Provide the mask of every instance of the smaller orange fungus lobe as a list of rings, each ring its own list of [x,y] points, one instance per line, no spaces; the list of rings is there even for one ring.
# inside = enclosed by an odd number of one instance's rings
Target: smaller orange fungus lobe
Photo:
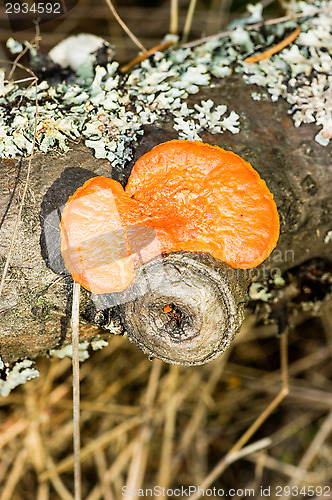
[[[130,241],[131,229],[136,226],[136,221],[142,221],[144,217],[138,203],[126,196],[121,185],[117,181],[104,177],[95,177],[90,179],[70,197],[63,211],[61,223],[61,251],[66,267],[74,279],[84,287],[96,293],[118,292],[124,290],[131,282],[135,275],[134,267],[137,257],[135,251],[131,253],[132,242]],[[140,236],[143,231],[138,231]]]
[[[279,234],[279,218],[273,197],[264,182],[250,164],[234,153],[196,141],[175,140],[158,145],[139,159],[133,168],[125,189],[116,181],[103,177],[96,177],[89,180],[70,197],[62,214],[61,229],[61,249],[66,267],[76,281],[86,288],[96,293],[109,293],[125,290],[134,278],[136,266],[148,261],[159,254],[183,250],[191,252],[206,252],[235,268],[249,269],[258,265],[266,259],[276,245]]]

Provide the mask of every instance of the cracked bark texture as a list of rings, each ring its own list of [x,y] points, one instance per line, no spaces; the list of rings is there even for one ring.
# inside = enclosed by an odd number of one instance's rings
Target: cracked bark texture
[[[4,362],[11,362],[24,357],[35,357],[70,342],[71,280],[64,273],[63,263],[59,256],[59,236],[58,223],[59,211],[70,194],[89,177],[96,175],[110,176],[125,184],[135,160],[158,143],[177,137],[170,118],[147,128],[134,149],[134,159],[123,170],[113,169],[107,161],[94,158],[92,152],[82,144],[72,144],[69,152],[65,154],[53,152],[33,158],[31,178],[0,305],[0,354]],[[266,182],[276,201],[281,222],[281,234],[277,247],[263,266],[267,271],[274,267],[286,270],[315,257],[331,259],[331,243],[324,243],[324,237],[332,227],[332,179],[331,146],[322,147],[313,140],[318,130],[315,125],[303,125],[296,129],[288,113],[289,106],[281,99],[273,104],[268,98],[253,102],[249,94],[260,89],[255,86],[245,84],[241,76],[235,75],[223,80],[212,88],[202,88],[199,93],[187,99],[190,106],[203,99],[210,98],[217,104],[226,104],[240,115],[241,128],[239,134],[233,135],[228,132],[216,136],[207,132],[202,134],[203,141],[235,152],[250,162]],[[167,332],[171,325],[161,316],[156,319],[150,296],[144,296],[134,302],[125,302],[110,310],[106,319],[103,308],[110,306],[109,297],[99,297],[97,301],[92,301],[89,293],[83,290],[81,304],[81,340],[109,336],[111,331],[99,328],[98,324],[117,324],[121,320],[130,329],[129,337],[138,337],[138,343],[145,350],[137,323],[148,309],[160,329]],[[1,230],[0,251],[1,266],[3,267],[8,251],[27,171],[27,160],[1,160],[0,211]],[[199,259],[186,253],[176,253],[173,257],[187,275],[187,284],[191,282],[190,272],[197,273],[197,261],[207,272],[198,271],[198,276],[205,291],[208,295],[218,284],[215,274],[209,284],[202,284],[221,264],[203,256]],[[248,282],[235,275],[233,284],[237,290],[233,295],[229,291],[225,294],[243,309],[243,298]],[[207,310],[201,300],[202,316],[187,322],[182,333],[175,328],[172,335],[188,335],[195,339],[197,328]],[[230,309],[220,309],[220,303],[214,303],[208,313],[210,323],[220,316],[222,325],[230,319]],[[173,312],[191,318],[193,303],[189,294],[185,294],[187,302]],[[214,358],[215,346],[212,342],[211,353],[198,354],[197,363]],[[242,314],[239,309],[237,320],[230,330],[230,340],[240,327]],[[162,346],[160,356],[163,360],[172,361]],[[188,364],[196,364],[190,351]],[[187,363],[182,358],[172,362]],[[168,292],[167,301],[173,303]],[[41,238],[40,215],[43,229]],[[139,278],[144,272],[144,268],[139,271]]]

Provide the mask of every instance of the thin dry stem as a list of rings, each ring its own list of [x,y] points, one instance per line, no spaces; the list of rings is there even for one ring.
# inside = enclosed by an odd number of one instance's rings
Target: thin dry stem
[[[16,486],[20,479],[23,473],[27,454],[26,450],[22,449],[17,456],[12,468],[8,476],[5,484],[1,491],[0,500],[11,500],[14,491]]]
[[[115,500],[114,496],[111,489],[106,477],[107,468],[106,463],[106,459],[105,454],[103,450],[97,450],[95,453],[95,460],[97,468],[99,480],[101,487],[102,496],[103,500]]]
[[[190,32],[194,14],[196,6],[197,0],[190,0],[190,2],[186,18],[184,27],[183,34],[182,42],[185,43],[187,40]]]
[[[141,423],[142,419],[141,417],[132,417],[134,418],[128,419],[117,426],[99,436],[87,445],[81,449],[80,457],[81,459],[81,463],[95,453],[96,450],[103,448],[122,434],[124,434]],[[40,476],[40,481],[45,480],[53,476],[73,469],[74,463],[74,459],[73,455],[67,457],[56,465],[55,467],[43,472]]]
[[[158,478],[158,485],[166,489],[169,485],[172,476],[171,471],[171,462],[174,443],[174,439],[176,423],[176,418],[178,407],[177,388],[178,390],[179,375],[180,371],[179,366],[172,365],[169,373],[170,381],[170,385],[168,388],[168,396],[165,402],[165,411],[166,415],[165,418],[164,433],[161,453],[161,457]]]
[[[30,455],[30,459],[37,475],[38,476],[44,469],[45,458],[44,455],[44,451],[42,443],[40,415],[40,405],[38,404],[37,395],[33,392],[28,392],[26,400],[26,407],[30,422],[28,432],[25,443],[27,454],[28,456],[30,450],[34,450],[34,453]],[[47,482],[39,482],[36,498],[38,500],[47,500],[49,496],[49,486]]]
[[[103,480],[109,483],[114,483],[119,477],[121,473],[131,458],[133,453],[133,449],[135,444],[133,439],[128,445],[121,450],[110,468],[106,472]],[[102,490],[100,485],[96,485],[86,499],[87,500],[98,500],[102,498]]]
[[[133,456],[129,470],[127,483],[129,490],[133,489],[137,492],[142,485],[147,461],[150,441],[153,430],[153,426],[151,424],[151,411],[157,392],[161,372],[162,364],[160,360],[154,359],[150,374],[149,381],[143,404],[144,412],[144,419],[138,436],[134,445]],[[132,496],[133,499],[138,498],[137,496]]]
[[[226,455],[214,468],[200,486],[201,490],[208,488],[211,484],[214,481],[221,475],[229,464],[234,461],[232,457],[237,457],[243,447],[280,403],[289,393],[288,382],[288,366],[287,335],[283,334],[280,339],[281,374],[282,378],[282,388],[279,393],[268,406],[259,416],[241,437],[231,448]],[[193,500],[199,497],[198,493],[189,498]]]
[[[288,362],[287,339],[287,334],[280,336],[281,368],[282,386],[281,390],[275,398],[271,402],[268,406],[233,446],[229,451],[227,455],[234,453],[241,449],[244,445],[254,434],[270,415],[278,406],[283,399],[289,394],[288,377]]]
[[[39,24],[37,19],[35,22],[35,30],[36,32],[34,37],[32,41],[19,53],[15,59],[12,64],[12,68],[9,74],[8,79],[9,80],[11,79],[13,74],[15,70],[18,65],[19,60],[23,57],[26,52],[32,47],[36,48],[38,51],[41,38],[40,33],[40,29]]]
[[[33,41],[30,46],[30,44],[25,47],[17,56],[13,62],[12,65],[12,67],[8,76],[8,80],[11,80],[14,72],[18,66],[18,63],[21,58],[26,54],[33,44]]]
[[[170,33],[176,35],[178,34],[178,8],[179,10],[178,0],[171,0],[170,11]]]
[[[323,444],[331,432],[332,430],[332,410],[331,410],[325,420],[300,461],[295,473],[291,476],[291,480],[289,484],[290,487],[294,486],[301,483],[305,475],[305,479],[307,482],[307,471],[313,461],[317,455],[320,451]],[[286,499],[290,498],[288,495]]]
[[[232,349],[230,348],[222,355],[211,374],[208,381],[199,392],[199,399],[191,418],[183,431],[180,443],[180,451],[183,452],[189,447],[200,425],[206,411],[206,400],[213,392],[225,368],[228,359],[231,353]],[[180,457],[180,454],[178,454],[178,461]],[[173,465],[175,465],[176,459]]]
[[[267,447],[271,445],[271,441],[268,437],[251,444],[240,450],[231,454],[227,454],[212,471],[206,478],[200,486],[201,492],[209,487],[224,471],[230,464],[251,454],[257,451]],[[189,497],[189,500],[197,500],[201,495],[198,489],[198,491]]]
[[[141,43],[131,30],[128,27],[121,18],[117,12],[111,0],[105,0],[107,4],[114,16],[117,21],[133,42],[138,48],[144,52],[146,51],[146,49]]]
[[[281,461],[270,456],[265,453],[263,454],[259,453],[248,456],[244,458],[251,462],[256,463],[260,460],[262,462],[264,467],[287,477],[292,478],[298,470],[296,466]],[[315,473],[306,473],[306,481],[309,485],[310,483],[315,484],[319,483],[323,479],[322,475],[321,477]]]
[[[50,480],[51,484],[61,500],[74,500],[74,496],[70,493],[66,487],[58,474],[56,474],[52,476],[51,475]],[[50,455],[46,455],[46,461],[48,468],[54,468],[54,463]]]
[[[103,393],[98,400],[98,402],[104,402],[109,400],[115,396],[115,395],[121,391],[128,385],[148,371],[149,366],[144,359],[142,362],[135,366],[120,378],[119,378],[112,383],[107,388]]]
[[[74,281],[73,288],[72,315],[72,361],[73,383],[73,434],[74,456],[74,487],[75,495],[74,493],[75,500],[81,500],[81,477],[80,454],[80,383],[79,360],[79,312],[80,290],[80,285]]]
[[[26,431],[30,423],[25,419],[21,419],[17,421],[7,421],[5,425],[1,428],[0,443],[0,451],[9,443],[15,439],[18,435]]]
[[[247,29],[254,30],[262,26],[267,25],[272,25],[282,23],[291,20],[299,19],[305,17],[312,17],[316,15],[324,12],[328,12],[329,8],[330,7],[324,7],[320,8],[314,9],[309,12],[302,12],[295,14],[293,14],[267,20],[260,23],[253,24],[248,26]]]

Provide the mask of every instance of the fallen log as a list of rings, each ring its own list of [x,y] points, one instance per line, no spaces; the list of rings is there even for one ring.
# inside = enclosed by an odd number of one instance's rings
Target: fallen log
[[[97,175],[111,176],[125,184],[135,160],[158,143],[177,137],[172,127],[171,118],[167,118],[145,128],[145,132],[134,148],[134,158],[123,170],[113,168],[107,161],[97,160],[84,144],[72,144],[69,152],[63,155],[56,152],[34,156],[28,196],[25,203],[0,305],[2,313],[0,336],[0,356],[5,363],[27,357],[32,358],[68,344],[70,340],[71,278],[66,275],[59,251],[59,218],[61,209],[68,198],[87,178]],[[227,104],[241,116],[241,132],[235,136],[227,132],[221,135],[203,132],[203,141],[234,151],[252,164],[266,182],[276,201],[281,222],[281,235],[276,249],[257,270],[262,280],[276,269],[284,271],[313,258],[331,258],[331,242],[327,236],[332,227],[332,181],[331,146],[322,147],[313,140],[318,130],[314,125],[303,125],[296,129],[288,113],[289,106],[282,98],[273,104],[269,98],[254,102],[248,95],[258,87],[245,84],[241,76],[233,75],[212,87],[201,88],[199,93],[188,98],[190,105],[209,97],[217,104]],[[209,256],[184,253],[175,253],[163,258],[163,270],[169,278],[167,290],[141,291],[132,299],[133,289],[143,286],[142,276],[156,263],[152,262],[142,266],[132,287],[120,297],[94,296],[82,290],[80,339],[108,338],[112,333],[128,332],[129,338],[136,340],[139,346],[151,356],[160,357],[166,361],[182,364],[199,364],[215,357],[227,346],[241,326],[247,288],[253,274],[233,272]],[[27,161],[1,160],[0,210],[2,234],[0,252],[2,266],[5,261],[18,211],[21,189],[26,177]],[[218,321],[220,326],[216,336],[212,335],[210,348],[202,353],[189,349],[188,357],[183,357],[183,345],[193,340],[199,345],[198,336],[206,324],[213,329]],[[180,318],[178,322],[169,322],[162,310],[162,303],[172,303]],[[161,334],[157,343],[157,353],[142,336],[148,331],[155,340],[157,332]],[[190,294],[196,283],[209,299],[202,300],[202,293]],[[173,274],[176,266],[181,266],[181,283]],[[174,346],[174,354],[168,351]],[[171,288],[177,282],[176,290]]]

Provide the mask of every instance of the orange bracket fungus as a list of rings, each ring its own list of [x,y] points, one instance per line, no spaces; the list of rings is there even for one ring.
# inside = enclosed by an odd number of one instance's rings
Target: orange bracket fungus
[[[274,200],[264,181],[248,162],[232,152],[196,141],[174,140],[156,146],[137,161],[132,170],[125,189],[116,181],[105,177],[95,177],[87,181],[69,199],[62,213],[61,225],[61,251],[66,267],[74,279],[87,289],[97,294],[122,292],[129,297],[123,308],[123,320],[129,336],[147,353],[171,363],[194,365],[213,359],[225,349],[241,326],[248,276],[245,270],[255,267],[264,261],[276,245],[279,234],[279,218]]]

